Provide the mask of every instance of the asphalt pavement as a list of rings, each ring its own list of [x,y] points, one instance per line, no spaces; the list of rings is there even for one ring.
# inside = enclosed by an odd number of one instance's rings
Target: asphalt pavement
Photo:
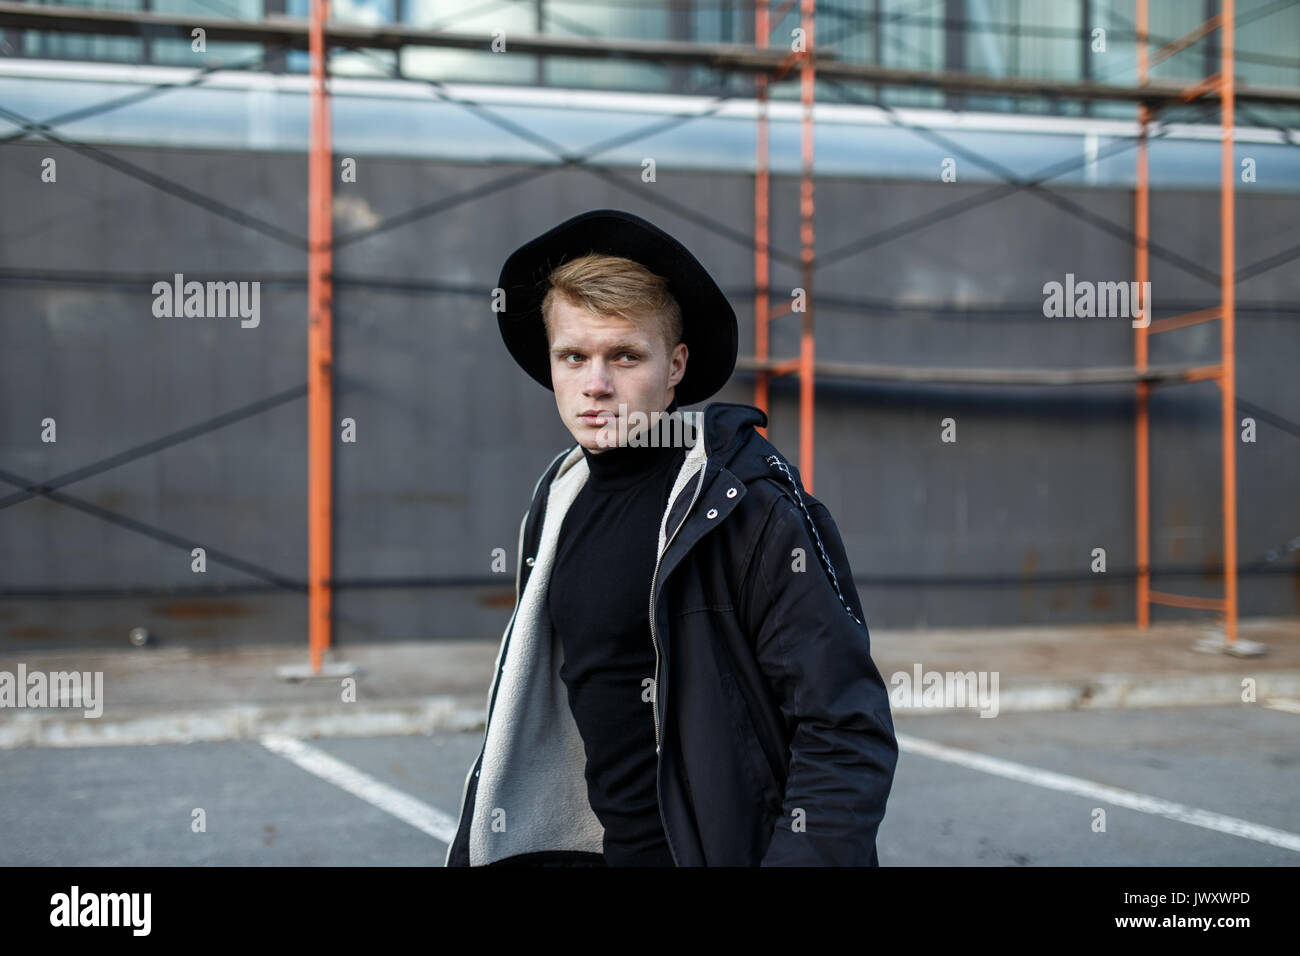
[[[486,697],[499,645],[496,639],[355,645],[326,653],[326,674],[310,676],[305,645],[171,647],[167,645],[0,655],[0,674],[92,674],[83,693],[52,695],[41,708],[0,703],[0,865],[441,865],[458,813],[464,778],[480,747]],[[1199,645],[1214,632],[1204,624],[1161,624],[1145,632],[1126,626],[872,632],[873,657],[890,687],[966,675],[996,693],[986,699],[900,694],[893,703],[901,755],[878,845],[882,865],[1290,865],[1300,863],[1300,628],[1294,619],[1241,621],[1240,646],[1264,652],[1242,657]]]

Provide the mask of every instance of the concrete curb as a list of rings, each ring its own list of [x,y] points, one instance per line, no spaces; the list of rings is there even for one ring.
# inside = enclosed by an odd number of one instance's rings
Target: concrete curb
[[[300,737],[339,737],[426,734],[442,731],[470,731],[483,726],[482,704],[467,706],[467,700],[453,696],[435,696],[370,704],[246,704],[199,710],[149,709],[123,710],[97,718],[87,718],[77,711],[45,709],[14,713],[0,720],[0,750],[24,747],[74,747],[206,742],[253,739],[269,733]]]
[[[200,710],[139,709],[91,719],[70,708],[10,711],[0,718],[0,750],[27,747],[74,747],[206,742],[254,739],[267,732],[298,737],[354,737],[482,731],[484,718],[482,697],[478,695],[447,695],[393,700],[371,704],[244,704]],[[998,692],[998,713],[1241,704],[1242,685],[1239,675],[1185,675],[1156,678],[1132,674],[1100,674],[1087,681],[1040,682]],[[1256,678],[1256,699],[1262,703],[1271,698],[1300,698],[1300,671],[1263,672]],[[951,714],[962,710],[979,714],[978,702],[966,707],[893,706],[895,715]]]
[[[1231,674],[1165,676],[1160,678],[1131,674],[1098,674],[1095,678],[1085,681],[1042,682],[998,691],[998,712],[1028,712],[1085,709],[1112,709],[1241,704],[1243,689],[1240,676]],[[1255,679],[1256,700],[1300,697],[1300,671],[1260,672]],[[893,705],[895,715],[950,714],[961,710],[978,712],[978,703],[965,707],[944,707]]]

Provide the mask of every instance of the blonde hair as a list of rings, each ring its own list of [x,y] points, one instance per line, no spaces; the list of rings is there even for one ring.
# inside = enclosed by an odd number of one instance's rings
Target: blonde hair
[[[571,302],[599,315],[617,315],[640,324],[643,318],[653,319],[669,353],[682,339],[683,322],[679,304],[669,290],[665,279],[634,260],[622,257],[591,253],[561,264],[548,277],[549,287],[541,306],[549,342],[551,335],[551,310],[556,296],[561,295]]]

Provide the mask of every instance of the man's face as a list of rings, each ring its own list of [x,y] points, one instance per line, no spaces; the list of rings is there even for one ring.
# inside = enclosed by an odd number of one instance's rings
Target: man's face
[[[580,445],[594,454],[618,445],[619,414],[663,412],[672,401],[675,387],[684,375],[688,351],[685,343],[678,343],[670,354],[654,323],[647,320],[639,324],[619,316],[598,316],[558,295],[553,302],[550,342],[550,369],[557,407],[563,423]],[[636,430],[625,422],[624,429]]]

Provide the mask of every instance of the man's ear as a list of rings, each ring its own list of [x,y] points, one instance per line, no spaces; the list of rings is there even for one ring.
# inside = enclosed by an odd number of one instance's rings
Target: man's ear
[[[689,350],[685,343],[679,343],[675,346],[670,359],[670,365],[675,365],[680,364],[670,376],[670,386],[676,386],[684,376],[684,375],[689,354]]]

